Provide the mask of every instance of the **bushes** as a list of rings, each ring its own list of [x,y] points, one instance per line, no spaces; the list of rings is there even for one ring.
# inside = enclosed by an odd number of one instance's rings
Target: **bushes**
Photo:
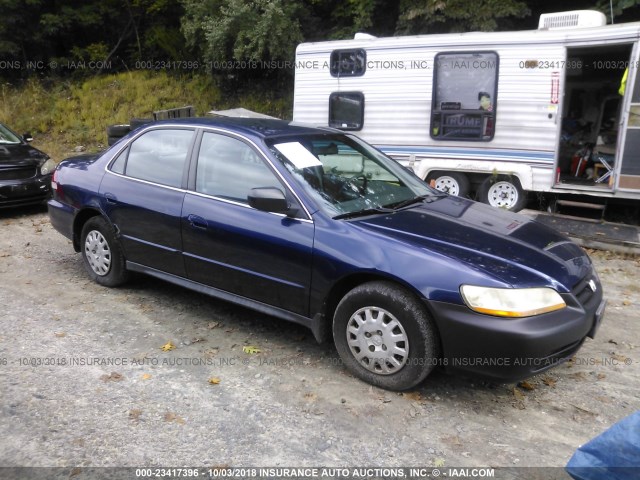
[[[43,150],[58,161],[69,155],[76,146],[85,146],[87,151],[97,151],[107,146],[106,125],[128,122],[132,117],[149,117],[153,111],[190,105],[195,106],[197,115],[203,115],[212,109],[223,109],[243,106],[256,111],[284,118],[290,117],[292,105],[291,92],[280,98],[277,93],[257,84],[253,93],[237,95],[233,92],[224,95],[216,84],[214,77],[198,74],[180,76],[145,70],[139,70],[120,74],[97,76],[84,80],[55,82],[32,79],[20,86],[0,85],[0,122],[6,123],[20,133],[31,132],[35,138],[34,145]]]

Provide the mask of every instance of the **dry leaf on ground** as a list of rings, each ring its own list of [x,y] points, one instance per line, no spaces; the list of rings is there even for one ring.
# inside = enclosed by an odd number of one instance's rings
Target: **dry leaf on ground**
[[[124,379],[123,375],[116,372],[112,372],[109,375],[105,374],[100,377],[102,381],[106,382],[113,381],[121,381]]]

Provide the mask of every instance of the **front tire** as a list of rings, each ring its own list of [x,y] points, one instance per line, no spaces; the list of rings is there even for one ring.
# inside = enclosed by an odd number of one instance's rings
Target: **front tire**
[[[88,220],[83,227],[81,235],[81,250],[85,268],[90,278],[98,284],[109,287],[114,287],[123,284],[128,278],[128,272],[125,265],[125,259],[120,245],[115,235],[114,229],[104,218],[96,216]]]
[[[339,304],[334,315],[333,330],[335,344],[342,361],[351,372],[366,382],[385,389],[394,390],[405,390],[413,387],[423,381],[437,363],[439,344],[435,328],[429,314],[419,300],[406,290],[389,282],[375,281],[358,286],[345,295]]]

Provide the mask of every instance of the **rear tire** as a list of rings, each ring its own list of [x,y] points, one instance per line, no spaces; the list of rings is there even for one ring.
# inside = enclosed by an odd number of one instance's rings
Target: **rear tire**
[[[97,216],[88,220],[82,228],[81,239],[81,248],[85,269],[92,280],[101,285],[109,287],[114,287],[125,283],[129,277],[122,249],[116,237],[114,229],[104,218]]]
[[[517,177],[509,175],[493,175],[488,177],[481,185],[478,191],[478,200],[491,206],[508,210],[514,212],[520,211],[526,204],[526,195]]]
[[[339,304],[334,315],[333,328],[334,341],[339,354],[346,367],[355,375],[366,382],[385,389],[394,390],[405,390],[415,386],[424,380],[438,362],[439,342],[433,322],[425,308],[417,298],[406,290],[390,282],[374,281],[358,286],[345,295]]]

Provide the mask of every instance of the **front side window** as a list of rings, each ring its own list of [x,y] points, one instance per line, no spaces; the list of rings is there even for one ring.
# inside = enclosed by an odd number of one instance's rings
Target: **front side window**
[[[366,53],[364,49],[346,49],[342,50],[336,50],[332,51],[330,59],[330,72],[333,77],[341,77],[360,76],[364,75],[366,68]]]
[[[202,139],[196,172],[196,191],[205,194],[246,204],[248,195],[253,188],[274,187],[286,191],[264,160],[251,146],[235,138],[220,134],[205,132]]]
[[[364,120],[364,95],[360,92],[335,92],[330,95],[329,102],[329,126],[345,130],[358,130],[362,129]]]
[[[130,145],[124,168],[124,175],[143,180],[173,187],[181,188],[185,164],[194,133],[192,130],[178,129],[159,129],[149,131],[138,138]],[[122,168],[120,156],[112,166],[112,172],[115,167],[117,174]]]
[[[489,141],[494,137],[497,105],[497,90],[499,59],[496,52],[449,52],[436,55],[435,63],[430,132],[431,137],[436,140],[456,140]]]

